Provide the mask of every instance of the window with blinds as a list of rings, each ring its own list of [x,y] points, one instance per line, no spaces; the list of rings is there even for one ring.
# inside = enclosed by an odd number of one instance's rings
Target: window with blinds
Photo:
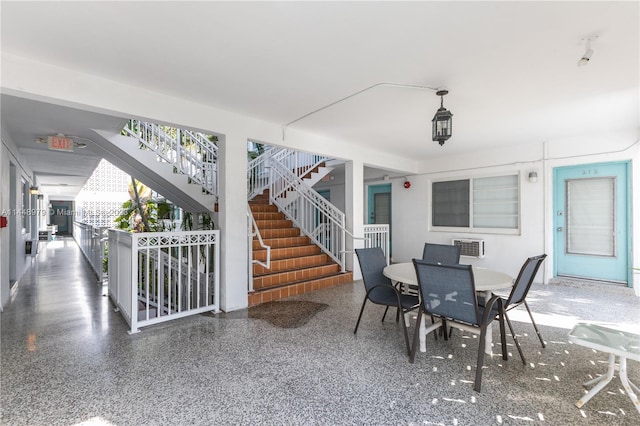
[[[519,180],[517,174],[509,175],[436,182],[432,183],[432,226],[437,227],[446,227],[476,229],[519,230]]]
[[[576,254],[608,256],[615,256],[615,178],[611,177],[604,178],[566,180],[567,205],[566,207],[567,215],[566,249],[567,253]]]

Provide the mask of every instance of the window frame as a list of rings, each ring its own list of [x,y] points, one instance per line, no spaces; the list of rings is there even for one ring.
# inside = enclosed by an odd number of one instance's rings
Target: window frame
[[[520,171],[507,171],[503,172],[470,176],[451,177],[432,179],[429,186],[429,201],[428,216],[429,230],[436,232],[454,232],[459,233],[484,234],[521,235],[522,207],[522,175]],[[506,177],[504,176],[516,176],[516,184],[515,188],[517,191],[517,211],[516,228],[490,227],[492,228],[474,226],[474,180],[478,179]],[[469,180],[469,227],[442,226],[434,225],[433,205],[434,187],[434,183],[459,181],[462,180]]]

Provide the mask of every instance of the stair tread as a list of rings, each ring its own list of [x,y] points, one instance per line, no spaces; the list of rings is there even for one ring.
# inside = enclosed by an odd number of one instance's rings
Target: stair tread
[[[352,272],[338,272],[322,276],[311,278],[298,280],[286,283],[280,284],[276,284],[262,287],[258,289],[254,289],[254,292],[259,293],[257,292],[262,292],[279,288],[296,285],[307,282],[309,282],[331,278],[338,276],[352,275]]]
[[[258,273],[254,274],[254,278],[265,277],[272,275],[286,274],[287,273],[300,271],[311,270],[324,267],[331,266],[335,266],[339,268],[339,265],[333,261],[329,261],[324,263],[316,265],[304,267],[284,269],[273,272],[270,271],[266,273]],[[281,260],[287,260],[286,258]],[[323,276],[325,275],[320,275]]]

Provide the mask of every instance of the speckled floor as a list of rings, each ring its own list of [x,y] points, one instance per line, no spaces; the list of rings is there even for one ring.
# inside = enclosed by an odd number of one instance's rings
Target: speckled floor
[[[581,383],[606,371],[606,355],[567,342],[567,332],[578,319],[640,324],[640,300],[628,292],[592,286],[546,285],[535,286],[528,300],[549,347],[542,349],[523,311],[512,314],[529,366],[523,366],[517,355],[505,362],[498,357],[486,360],[481,394],[472,391],[477,339],[457,330],[450,341],[428,339],[427,353],[418,353],[415,364],[408,364],[400,326],[391,319],[380,323],[383,307],[368,305],[357,336],[352,333],[364,293],[361,281],[296,297],[330,305],[299,328],[280,328],[260,319],[248,318],[247,310],[228,314],[196,316],[144,329],[136,335],[128,335],[126,323],[113,308],[72,240],[51,241],[16,287],[1,317],[1,383],[2,425],[73,425],[78,424],[137,425],[200,425],[223,424],[260,425],[478,425],[500,424],[595,425],[640,425],[640,417],[616,378],[580,410],[573,405],[584,392]],[[629,361],[629,378],[640,385],[640,363]]]

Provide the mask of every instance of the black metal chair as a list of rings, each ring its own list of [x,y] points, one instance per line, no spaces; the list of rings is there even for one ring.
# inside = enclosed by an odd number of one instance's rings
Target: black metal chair
[[[387,265],[385,256],[381,248],[377,248],[355,249],[359,262],[365,287],[366,293],[355,328],[354,333],[356,335],[367,300],[375,304],[394,307],[398,308],[398,312],[406,313],[417,308],[419,304],[419,300],[417,296],[404,294],[392,285],[391,280],[383,275],[383,270]],[[402,325],[408,355],[411,350],[408,336],[407,325],[403,314],[398,316],[402,319]]]
[[[535,330],[543,348],[547,347],[535,322],[530,309],[525,300],[528,293],[539,268],[547,255],[543,254],[528,258],[523,265],[514,283],[514,285],[508,297],[503,298],[502,305],[503,313],[523,363],[526,364],[526,361],[511,322],[507,314],[507,312],[521,305],[524,305],[531,319],[532,324]]]
[[[460,256],[461,248],[460,246],[428,243],[425,243],[423,253],[422,260],[431,263],[447,265],[456,265],[460,263]]]
[[[429,263],[449,265],[456,265],[460,263],[461,247],[454,245],[437,244],[431,243],[424,243],[422,260]],[[444,320],[441,334],[445,333],[447,329],[446,324]],[[453,329],[449,328],[449,338],[451,335]]]
[[[474,388],[475,391],[480,392],[485,349],[485,340],[488,326],[497,317],[500,325],[502,353],[502,358],[507,361],[507,353],[502,303],[502,299],[498,296],[494,296],[484,305],[479,304],[471,265],[439,265],[415,259],[413,261],[419,285],[421,299],[410,358],[410,362],[414,362],[416,350],[419,343],[420,324],[424,313],[449,323],[453,322],[463,325],[467,329],[480,333]],[[428,328],[428,332],[435,330],[440,327],[438,323]]]

